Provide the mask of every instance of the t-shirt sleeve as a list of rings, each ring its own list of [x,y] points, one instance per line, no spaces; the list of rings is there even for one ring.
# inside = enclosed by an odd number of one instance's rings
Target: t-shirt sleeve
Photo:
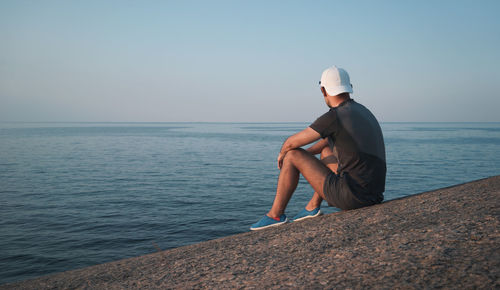
[[[336,131],[337,123],[337,119],[336,114],[334,110],[330,110],[321,116],[312,123],[309,127],[311,128],[320,134],[322,138],[325,138],[331,135]]]

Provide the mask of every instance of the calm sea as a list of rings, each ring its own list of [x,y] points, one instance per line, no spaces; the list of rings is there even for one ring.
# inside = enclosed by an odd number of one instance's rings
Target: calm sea
[[[0,128],[0,284],[140,255],[244,232],[268,210],[273,200],[278,173],[275,160],[282,143],[286,137],[306,127],[306,123],[2,123]],[[500,123],[382,123],[386,145],[388,170],[385,200],[391,199],[500,174]],[[300,211],[312,194],[312,189],[302,180],[286,212],[291,216]],[[324,205],[324,211],[330,213],[338,210]]]

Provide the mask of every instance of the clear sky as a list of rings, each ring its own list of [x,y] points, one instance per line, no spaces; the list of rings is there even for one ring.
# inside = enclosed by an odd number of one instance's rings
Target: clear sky
[[[0,0],[0,121],[111,121],[115,122],[140,121],[149,122],[174,121],[275,122],[288,121],[311,122],[327,110],[318,86],[320,75],[324,69],[334,64],[349,71],[354,88],[354,99],[370,108],[380,121],[500,121],[500,1],[204,1],[46,1]]]

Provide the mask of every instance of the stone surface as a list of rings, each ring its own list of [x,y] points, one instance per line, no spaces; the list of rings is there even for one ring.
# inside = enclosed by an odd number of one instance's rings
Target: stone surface
[[[413,288],[500,288],[500,232],[499,228],[500,202],[500,175],[489,178],[391,201],[362,209],[340,212],[256,232],[245,233],[138,257],[56,274],[13,284],[1,285],[0,289],[58,289],[85,288],[112,289],[135,288],[268,288]]]

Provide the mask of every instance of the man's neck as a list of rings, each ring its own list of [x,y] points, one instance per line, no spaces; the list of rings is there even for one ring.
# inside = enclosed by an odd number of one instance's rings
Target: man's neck
[[[350,99],[350,97],[349,93],[342,93],[342,94],[335,96],[329,96],[331,99],[330,104],[331,108],[333,108],[337,107],[344,102]]]

